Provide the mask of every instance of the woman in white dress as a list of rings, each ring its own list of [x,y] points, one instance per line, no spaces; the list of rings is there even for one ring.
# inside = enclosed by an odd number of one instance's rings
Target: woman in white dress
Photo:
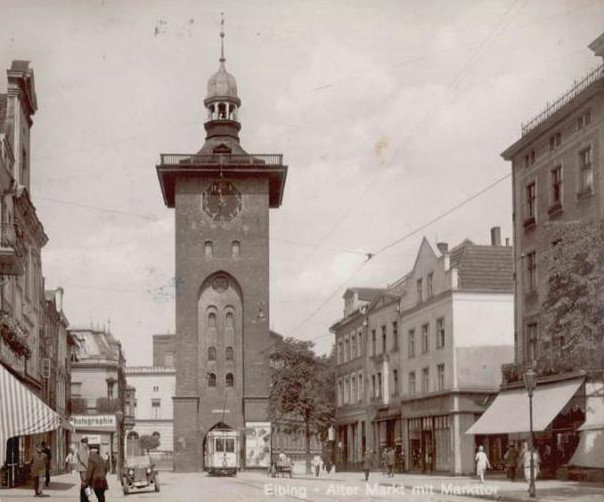
[[[483,447],[482,445],[478,447],[478,450],[475,456],[476,468],[477,475],[480,479],[480,483],[484,483],[484,474],[487,468],[491,468],[491,466],[487,456],[483,451]]]

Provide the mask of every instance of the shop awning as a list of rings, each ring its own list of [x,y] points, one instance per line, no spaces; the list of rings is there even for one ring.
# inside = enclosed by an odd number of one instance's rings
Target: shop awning
[[[62,418],[8,371],[4,366],[0,364],[0,464],[4,464],[6,441],[11,437],[35,434],[54,430],[61,426]]]
[[[529,432],[529,400],[527,391],[524,387],[511,390],[500,392],[484,414],[467,430],[465,434],[500,434]],[[571,399],[583,383],[583,378],[548,384],[538,385],[534,391],[533,398],[533,431],[544,431],[558,414]]]

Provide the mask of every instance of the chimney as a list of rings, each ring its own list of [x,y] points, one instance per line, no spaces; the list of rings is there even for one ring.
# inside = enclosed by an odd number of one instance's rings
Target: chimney
[[[496,226],[491,228],[491,245],[494,246],[501,246],[501,231],[500,227]]]
[[[442,242],[440,242],[436,244],[438,249],[442,254],[444,254],[448,253],[448,243]]]

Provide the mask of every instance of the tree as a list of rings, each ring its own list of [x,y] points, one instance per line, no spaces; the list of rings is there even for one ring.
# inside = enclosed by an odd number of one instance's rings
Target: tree
[[[306,472],[311,473],[310,440],[314,433],[323,439],[327,434],[327,430],[334,423],[335,409],[335,391],[333,357],[316,356],[312,349],[314,344],[308,341],[297,340],[292,337],[279,341],[270,356],[272,371],[272,381],[269,393],[269,414],[272,422],[287,421],[292,430],[303,428],[305,437]]]
[[[604,322],[604,311],[602,307],[604,299],[604,222],[592,220],[555,223],[549,225],[549,239],[553,244],[551,250],[543,255],[543,264],[548,273],[549,289],[542,307],[540,319],[541,329],[539,359],[549,367],[549,372],[557,372],[580,369],[592,369],[602,366]]]
[[[141,435],[139,439],[139,445],[142,450],[147,451],[147,454],[151,450],[158,448],[160,444],[160,440],[158,436],[154,434],[155,435]]]

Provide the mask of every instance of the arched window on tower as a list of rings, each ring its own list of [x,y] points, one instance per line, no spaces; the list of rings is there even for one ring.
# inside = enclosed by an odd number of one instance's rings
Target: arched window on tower
[[[233,241],[232,244],[232,257],[234,258],[238,258],[240,255],[240,242],[238,241]]]
[[[233,312],[230,311],[226,313],[225,320],[225,326],[231,328],[235,327],[234,326],[234,316]]]
[[[208,113],[208,120],[213,120],[214,117],[214,113],[215,109],[214,105],[210,105],[207,109]]]
[[[227,119],[227,105],[224,103],[219,103],[218,108],[218,118],[221,119]]]
[[[208,327],[213,328],[217,327],[216,326],[216,313],[214,312],[209,312],[208,315]]]
[[[216,359],[216,348],[212,346],[208,347],[208,360],[211,361],[215,361]]]
[[[216,387],[216,374],[214,373],[208,373],[207,377],[208,379],[208,386],[211,387]]]
[[[213,246],[212,241],[205,241],[204,246],[204,253],[206,258],[212,258],[213,252]]]
[[[232,347],[231,346],[227,346],[225,352],[225,357],[226,361],[233,361],[234,357],[234,352]]]
[[[225,379],[226,387],[233,387],[234,385],[234,377],[232,373],[227,373]]]

